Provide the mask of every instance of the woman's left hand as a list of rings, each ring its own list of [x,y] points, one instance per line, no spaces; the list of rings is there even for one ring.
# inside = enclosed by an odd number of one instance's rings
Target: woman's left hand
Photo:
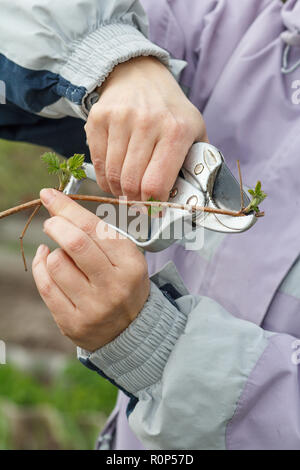
[[[123,238],[96,216],[56,190],[49,189],[41,191],[41,198],[52,217],[45,222],[43,231],[61,247],[50,253],[48,247],[42,245],[38,250],[33,262],[33,275],[38,289],[42,298],[48,307],[61,331],[77,345],[91,352],[105,345],[122,333],[136,317],[142,309],[149,295],[150,283],[148,276],[146,261],[135,245],[127,239]]]

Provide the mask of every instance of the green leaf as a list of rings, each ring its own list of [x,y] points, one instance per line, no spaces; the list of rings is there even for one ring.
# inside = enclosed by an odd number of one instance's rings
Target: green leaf
[[[60,169],[60,160],[58,156],[54,153],[50,152],[46,152],[46,153],[42,155],[41,159],[47,164],[48,173],[51,174],[58,174],[58,173]]]
[[[80,169],[72,170],[71,171],[72,175],[77,179],[80,180],[86,178],[87,176],[85,172],[82,168],[78,168]]]
[[[248,190],[252,197],[252,199],[250,203],[246,209],[244,210],[245,214],[253,211],[257,213],[260,213],[259,206],[264,200],[267,196],[267,194],[262,191],[261,187],[261,183],[259,180],[256,185],[254,190],[252,189]]]
[[[262,182],[258,181],[255,188],[255,192],[258,193],[261,191],[261,183]]]
[[[84,162],[85,156],[84,154],[75,154],[70,158],[68,160],[68,167],[71,172],[80,168],[81,168]]]
[[[161,211],[162,213],[163,208],[159,207],[148,207],[148,214],[151,218],[151,216],[159,214]],[[156,200],[151,196],[148,200],[148,202],[160,202],[162,201]]]
[[[58,175],[59,181],[59,190],[63,191],[69,182],[72,175],[73,174],[75,178],[80,179],[86,178],[86,175],[83,169],[81,168],[84,161],[84,155],[76,154],[68,160],[61,161],[56,154],[51,152],[47,152],[41,157],[44,162],[48,164],[48,173]]]

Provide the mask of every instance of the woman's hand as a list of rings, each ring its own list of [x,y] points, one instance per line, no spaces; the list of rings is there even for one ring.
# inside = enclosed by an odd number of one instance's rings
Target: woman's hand
[[[91,352],[103,346],[118,336],[135,318],[141,310],[149,295],[150,284],[145,258],[132,242],[120,236],[95,215],[83,208],[61,193],[52,189],[41,191],[42,201],[53,217],[45,221],[44,232],[62,247],[51,253],[46,246],[40,246],[33,262],[33,273],[36,284],[42,298],[48,307],[61,331],[77,345]]]
[[[165,66],[156,59],[149,57],[140,57],[117,66],[100,89],[100,99],[92,108],[85,127],[92,160],[96,170],[98,184],[104,191],[112,193],[116,196],[124,195],[133,200],[148,200],[150,196],[157,200],[166,201],[169,197],[169,193],[172,188],[188,152],[193,143],[197,141],[208,141],[204,122],[200,113],[186,97],[174,78]]]

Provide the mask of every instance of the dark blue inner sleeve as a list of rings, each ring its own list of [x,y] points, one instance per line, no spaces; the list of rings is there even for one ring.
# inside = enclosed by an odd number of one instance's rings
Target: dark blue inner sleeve
[[[23,110],[12,104],[9,103],[0,105],[0,138],[8,140],[26,142],[38,145],[49,147],[58,153],[68,158],[75,153],[84,153],[86,156],[86,161],[90,161],[90,154],[87,146],[83,120],[70,117],[59,119],[50,119],[41,117]]]

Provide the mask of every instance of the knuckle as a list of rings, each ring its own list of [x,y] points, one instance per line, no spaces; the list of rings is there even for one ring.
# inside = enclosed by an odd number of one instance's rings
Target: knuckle
[[[112,110],[110,106],[106,104],[107,105],[104,105],[102,104],[101,110],[97,109],[98,118],[98,122],[100,123],[105,122],[107,123],[111,118],[112,114]]]
[[[157,110],[152,112],[152,118],[154,122],[162,123],[166,121],[169,117],[169,111],[165,109],[159,109]]]
[[[121,180],[121,184],[122,190],[125,195],[138,195],[140,191],[140,186],[138,181],[134,177],[127,175],[125,175]]]
[[[105,192],[108,193],[110,192],[110,189],[105,177],[98,177],[98,179],[97,179],[99,187]]]
[[[104,121],[107,114],[106,110],[105,108],[101,108],[101,109],[95,105],[91,108],[91,109],[89,113],[87,124],[88,126],[89,124],[96,125],[100,124]]]
[[[58,271],[56,270],[60,270],[63,262],[63,256],[62,251],[58,249],[59,250],[56,250],[49,255],[47,259],[47,266],[49,271],[52,272],[52,273]]]
[[[42,297],[47,298],[49,298],[51,296],[52,290],[52,286],[50,281],[44,281],[39,287],[39,291]]]
[[[143,181],[142,184],[142,193],[149,197],[153,197],[155,199],[159,199],[160,196],[162,192],[163,188],[159,180],[155,178],[155,180],[152,176],[152,178],[148,178]]]
[[[93,161],[94,168],[97,173],[103,175],[104,177],[105,173],[105,164],[104,160],[99,157],[95,157],[92,159]]]
[[[106,170],[106,178],[109,183],[115,185],[120,185],[120,171],[112,167],[108,167]]]
[[[66,242],[67,248],[68,250],[73,253],[79,253],[85,250],[87,245],[86,238],[82,235],[77,235],[72,237]]]
[[[81,230],[87,234],[90,235],[94,234],[97,225],[99,221],[98,218],[96,221],[91,219],[87,220],[86,220],[81,223]]]
[[[143,112],[140,112],[137,116],[137,123],[139,130],[143,132],[143,131],[146,132],[150,130],[154,123],[154,121],[152,118],[152,116],[147,113]]]
[[[119,123],[123,124],[127,122],[128,119],[131,112],[129,108],[125,106],[119,106],[113,108],[110,113],[110,117],[113,122]]]
[[[187,126],[185,122],[180,120],[173,119],[169,121],[168,128],[168,132],[171,140],[175,141],[179,141],[183,139],[186,135],[186,133],[188,130]]]

